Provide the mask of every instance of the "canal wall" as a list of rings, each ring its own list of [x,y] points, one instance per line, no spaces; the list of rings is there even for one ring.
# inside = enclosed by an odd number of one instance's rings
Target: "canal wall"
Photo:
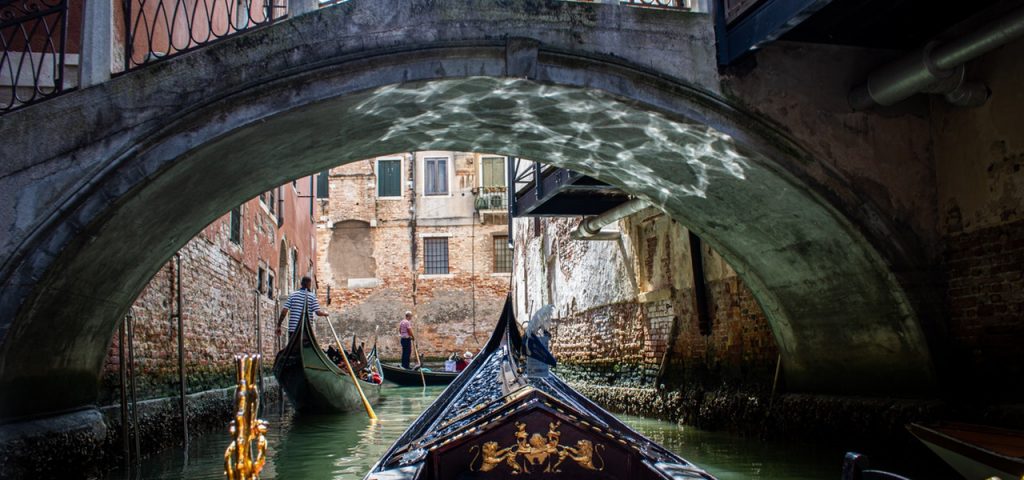
[[[1024,93],[1021,89],[1021,80],[1024,76],[1024,40],[1019,39],[971,63],[968,69],[973,78],[983,79],[992,96],[982,107],[968,109],[955,108],[937,99],[931,102],[933,150],[936,167],[938,230],[942,238],[942,257],[946,282],[944,305],[947,311],[948,358],[951,375],[949,390],[969,395],[984,394],[1005,401],[1020,401],[1024,396],[1024,300],[1024,127]]]
[[[42,419],[0,426],[0,479],[41,478],[98,478],[111,468],[126,467],[168,447],[182,444],[184,436],[178,397],[161,397],[127,403],[128,431],[124,427],[121,404],[83,410]],[[226,447],[230,440],[227,428],[236,408],[234,397],[235,387],[203,391],[186,396],[189,437],[215,432],[223,432]],[[282,399],[275,378],[269,376],[264,378],[260,399],[264,409],[277,407]]]
[[[1019,85],[1024,75],[1024,40],[1019,39],[967,64],[967,78],[984,83],[991,95],[983,105],[971,108],[954,107],[939,96],[918,96],[891,107],[866,112],[851,109],[846,97],[851,87],[864,82],[865,72],[885,63],[896,52],[831,45],[779,42],[763,47],[721,73],[722,94],[801,140],[803,146],[857,184],[860,201],[884,206],[887,217],[897,220],[886,241],[874,243],[880,251],[899,252],[889,255],[892,271],[908,289],[927,334],[938,379],[937,396],[981,396],[1011,403],[1024,397],[1024,321],[1024,134],[1024,96]]]
[[[691,236],[687,228],[651,207],[620,222],[621,237],[615,241],[574,241],[567,234],[579,221],[575,219],[516,220],[516,308],[521,321],[526,321],[530,313],[549,303],[554,306],[552,351],[560,361],[556,371],[570,382],[635,387],[698,385],[706,389],[729,388],[770,391],[779,354],[774,336],[763,311],[749,289],[723,258],[711,247]],[[706,306],[698,305],[695,277],[700,283]],[[691,251],[696,248],[702,253],[695,264]]]
[[[186,393],[195,393],[232,386],[235,382],[234,365],[230,360],[235,353],[262,353],[265,372],[269,372],[275,354],[283,344],[285,337],[276,338],[275,329],[281,299],[298,284],[302,275],[315,275],[310,269],[316,260],[314,229],[310,212],[310,199],[300,198],[309,188],[310,180],[306,178],[283,185],[245,203],[211,223],[192,239],[155,273],[130,308],[131,333],[122,325],[113,334],[100,378],[98,404],[103,405],[114,403],[120,394],[122,359],[129,379],[133,374],[138,399],[149,399],[178,394],[182,387],[179,378],[179,359],[184,365]],[[178,312],[182,319],[182,359],[178,351]],[[121,345],[122,331],[126,342]]]

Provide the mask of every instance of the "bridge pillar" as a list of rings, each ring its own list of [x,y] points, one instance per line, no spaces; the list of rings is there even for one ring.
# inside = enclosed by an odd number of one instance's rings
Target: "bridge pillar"
[[[289,16],[299,16],[319,9],[319,0],[288,0],[288,6]]]
[[[96,1],[88,1],[84,4],[81,55],[79,69],[79,87],[85,88],[106,82],[111,78],[112,40],[112,26],[113,18],[112,4],[113,0],[100,0]]]

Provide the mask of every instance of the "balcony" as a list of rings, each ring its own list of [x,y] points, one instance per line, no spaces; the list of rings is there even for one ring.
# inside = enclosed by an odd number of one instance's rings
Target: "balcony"
[[[508,220],[508,215],[507,188],[502,186],[495,186],[491,187],[479,187],[473,189],[474,199],[474,208],[478,212],[482,224],[489,225],[497,225],[506,224]]]

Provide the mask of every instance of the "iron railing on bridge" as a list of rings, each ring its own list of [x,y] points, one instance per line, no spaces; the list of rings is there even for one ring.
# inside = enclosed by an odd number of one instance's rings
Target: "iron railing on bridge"
[[[65,89],[65,52],[67,44],[68,0],[0,0],[0,99],[0,114],[59,94]]]
[[[125,43],[125,69],[128,70],[195,49],[248,29],[269,24],[287,15],[287,0],[122,0],[123,14],[127,36]]]

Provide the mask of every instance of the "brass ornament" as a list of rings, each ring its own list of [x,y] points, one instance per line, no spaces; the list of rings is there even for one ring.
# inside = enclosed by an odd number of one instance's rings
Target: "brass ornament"
[[[561,434],[559,430],[561,421],[549,423],[549,429],[545,437],[538,433],[529,434],[526,430],[526,423],[516,422],[515,444],[501,449],[498,442],[490,441],[471,447],[470,451],[479,450],[469,464],[469,471],[489,472],[493,471],[503,464],[508,467],[513,475],[540,470],[547,473],[561,473],[560,465],[568,458],[584,469],[601,472],[605,466],[598,450],[606,447],[602,444],[594,444],[589,440],[578,440],[574,446],[559,445]],[[600,466],[593,461],[596,453]],[[479,466],[475,467],[478,458],[482,458]]]
[[[267,441],[265,434],[268,428],[267,422],[257,418],[259,407],[259,394],[257,386],[259,355],[235,355],[237,385],[235,395],[236,412],[235,417],[230,423],[229,430],[232,440],[225,452],[224,457],[225,474],[229,480],[257,480],[266,460]]]

